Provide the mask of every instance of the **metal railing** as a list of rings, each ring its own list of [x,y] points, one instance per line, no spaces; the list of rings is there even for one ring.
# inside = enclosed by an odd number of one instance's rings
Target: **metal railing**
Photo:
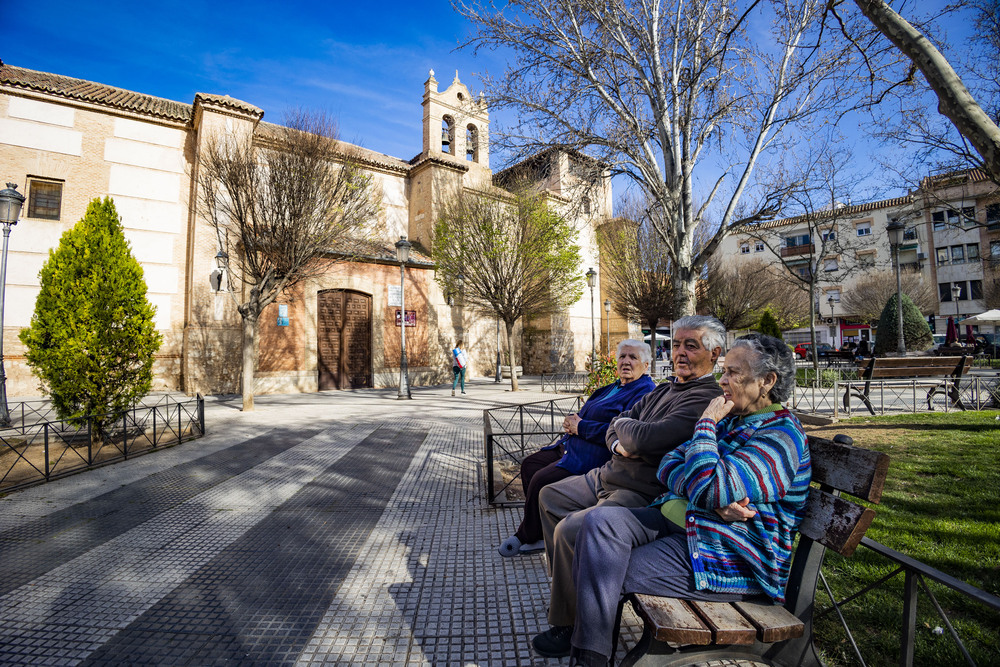
[[[583,403],[583,396],[574,396],[527,404],[506,406],[484,410],[484,452],[486,471],[486,486],[485,493],[488,504],[497,506],[523,505],[523,500],[509,498],[507,491],[520,485],[520,465],[524,458],[550,443],[563,432],[562,423],[566,415],[578,412]]]
[[[926,379],[870,381],[868,398],[878,415],[925,412],[940,410],[946,411],[958,409],[947,396],[955,382],[948,380],[940,380]],[[835,417],[850,417],[860,410],[861,414],[870,414],[858,396],[853,393],[845,409],[843,402],[843,395],[848,386],[863,388],[864,381],[849,379],[849,374],[843,374],[844,380],[833,380],[821,370],[820,380],[799,383],[790,402],[793,409],[815,413],[831,414]],[[958,382],[958,395],[966,410],[1000,409],[1000,376],[965,376]]]
[[[835,612],[847,635],[852,649],[862,665],[866,664],[843,613],[844,607],[868,592],[879,588],[900,574],[904,574],[903,595],[903,606],[899,664],[903,667],[911,667],[914,662],[914,652],[917,627],[917,606],[920,588],[924,591],[969,666],[977,666],[948,616],[927,583],[927,579],[933,581],[996,612],[1000,612],[1000,598],[944,573],[932,567],[865,537],[860,544],[893,563],[895,567],[891,572],[864,588],[840,600],[836,600],[824,574],[820,571],[820,579],[831,603],[830,607],[815,614],[814,621]]]
[[[169,396],[151,398],[147,404],[140,404],[107,418],[100,427],[97,421],[89,417],[73,420],[52,419],[51,408],[43,407],[41,401],[12,405],[12,427],[0,430],[0,491],[11,491],[45,482],[86,469],[128,459],[132,456],[200,437],[205,434],[204,398],[199,396],[181,401]]]
[[[582,392],[586,387],[589,376],[587,372],[572,372],[568,373],[541,374],[541,392],[550,391],[554,393],[567,392]]]

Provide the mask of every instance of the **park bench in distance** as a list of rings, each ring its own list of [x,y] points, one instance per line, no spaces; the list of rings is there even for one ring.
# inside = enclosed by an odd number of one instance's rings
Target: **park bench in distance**
[[[961,378],[972,368],[973,356],[965,355],[960,357],[874,357],[858,365],[858,380],[847,383],[843,399],[844,410],[849,412],[852,393],[859,397],[872,415],[876,414],[869,398],[871,383],[875,380],[889,380],[927,378],[933,385],[927,392],[926,401],[930,410],[933,396],[940,392],[945,393],[956,407],[966,410],[960,399],[959,385]],[[863,388],[858,386],[864,382]]]
[[[829,548],[844,556],[851,556],[874,518],[875,511],[839,496],[843,492],[877,505],[880,501],[889,461],[886,454],[854,447],[849,436],[839,435],[832,440],[809,436],[813,483],[820,485],[811,487],[786,590],[785,606],[739,602],[731,603],[708,603],[637,594],[627,596],[621,603],[630,602],[645,624],[640,642],[627,654],[621,665],[640,665],[677,666],[716,660],[754,660],[782,667],[822,666],[813,644],[812,621],[815,593],[825,550]]]

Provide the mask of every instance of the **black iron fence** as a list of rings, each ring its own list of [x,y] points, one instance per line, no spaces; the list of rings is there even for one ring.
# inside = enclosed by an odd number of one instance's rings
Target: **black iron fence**
[[[589,378],[589,374],[585,372],[572,372],[568,373],[541,374],[541,391],[550,391],[555,393],[562,392],[582,392],[586,387]]]
[[[70,421],[57,419],[46,401],[36,401],[10,405],[12,427],[0,429],[0,491],[9,491],[41,483],[85,469],[127,459],[132,456],[200,437],[205,434],[204,401],[202,396],[180,400],[168,395],[151,399],[106,419],[102,424],[91,418]]]
[[[957,629],[932,589],[930,582],[979,605],[988,614],[1000,614],[1000,598],[870,539],[865,536],[860,544],[889,562],[892,570],[872,584],[837,601],[824,574],[820,573],[821,581],[831,605],[813,616],[815,621],[828,614],[836,614],[854,653],[862,665],[866,664],[845,615],[848,605],[859,600],[868,592],[888,588],[896,577],[902,574],[902,618],[900,622],[900,658],[898,664],[904,667],[911,667],[914,663],[915,642],[918,630],[917,623],[917,609],[921,589],[943,624],[934,633],[944,635],[945,629],[968,665],[976,667],[976,663]]]
[[[489,504],[496,506],[518,505],[523,503],[520,479],[520,465],[525,457],[537,451],[563,433],[562,423],[566,415],[578,412],[584,402],[580,395],[527,404],[505,406],[484,411],[484,451],[486,470],[486,497]]]

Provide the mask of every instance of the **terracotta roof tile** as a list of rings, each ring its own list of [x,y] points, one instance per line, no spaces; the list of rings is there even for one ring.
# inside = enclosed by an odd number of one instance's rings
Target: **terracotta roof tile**
[[[191,121],[192,114],[191,105],[142,94],[106,85],[75,78],[17,67],[0,62],[0,86],[6,86],[39,92],[70,99],[186,123]]]
[[[853,216],[870,211],[908,205],[913,202],[913,197],[908,195],[903,197],[893,198],[854,205],[843,206],[834,210],[819,211],[811,215],[803,215],[763,222],[756,224],[746,225],[739,221],[733,224],[730,229],[734,233],[770,229],[793,224],[812,219],[821,220],[827,218]]]

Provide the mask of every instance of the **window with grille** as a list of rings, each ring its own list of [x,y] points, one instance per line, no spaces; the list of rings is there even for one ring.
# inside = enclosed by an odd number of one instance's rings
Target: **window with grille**
[[[29,196],[28,217],[51,220],[59,220],[60,218],[63,183],[59,182],[29,179]]]

